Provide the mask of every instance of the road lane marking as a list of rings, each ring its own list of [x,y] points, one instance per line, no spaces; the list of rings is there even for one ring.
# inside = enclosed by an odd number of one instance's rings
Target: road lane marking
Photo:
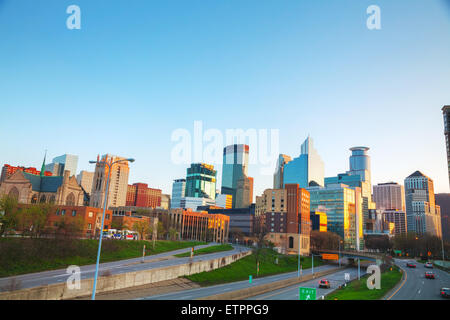
[[[407,273],[404,269],[400,267],[400,269],[402,269],[405,275],[405,279],[404,280],[400,286],[389,298],[386,299],[389,300],[394,296],[394,295],[398,293],[398,292],[403,286],[406,282],[407,278]]]

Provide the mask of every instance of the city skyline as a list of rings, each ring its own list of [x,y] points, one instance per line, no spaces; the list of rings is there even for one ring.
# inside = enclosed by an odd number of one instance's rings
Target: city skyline
[[[1,143],[0,163],[40,168],[45,149],[49,150],[48,159],[67,153],[79,155],[78,170],[93,171],[88,161],[107,153],[137,159],[130,167],[129,183],[144,182],[170,195],[172,180],[185,176],[186,164],[174,164],[168,161],[172,147],[171,134],[175,129],[184,128],[192,133],[194,120],[202,120],[205,127],[224,131],[229,128],[280,129],[279,152],[294,157],[299,154],[301,142],[310,134],[325,165],[325,178],[346,171],[350,147],[361,145],[370,147],[372,166],[372,184],[394,181],[400,183],[412,172],[419,170],[434,179],[436,193],[449,192],[445,142],[441,108],[449,103],[450,43],[439,40],[450,38],[450,21],[445,1],[378,1],[382,12],[382,29],[373,31],[366,29],[366,9],[372,1],[350,1],[344,6],[331,2],[326,6],[314,3],[254,1],[239,5],[239,13],[233,8],[239,3],[174,2],[175,10],[167,4],[136,1],[131,5],[119,1],[105,13],[100,3],[79,0],[83,21],[81,30],[68,30],[65,25],[69,0],[42,6],[36,3],[24,3],[0,0],[0,33],[6,48],[0,51],[2,110],[18,110],[27,116],[20,119],[20,133],[16,121],[7,121],[0,127]],[[274,166],[270,175],[259,175],[259,166],[250,164],[248,174],[255,179],[254,195],[272,187]],[[25,24],[14,18],[19,15],[30,23]],[[223,179],[218,169],[218,184]]]

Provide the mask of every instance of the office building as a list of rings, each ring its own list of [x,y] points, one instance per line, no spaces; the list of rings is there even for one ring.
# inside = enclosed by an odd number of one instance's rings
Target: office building
[[[169,194],[162,194],[161,197],[161,203],[160,208],[162,209],[169,210],[170,208],[171,199]]]
[[[406,234],[408,230],[407,229],[407,225],[406,212],[401,210],[384,210],[382,211],[383,215],[383,218],[385,222],[392,223],[394,224],[394,234],[397,235]]]
[[[242,178],[238,180],[237,185],[236,192],[236,196],[237,198],[235,202],[235,207],[238,208],[245,208],[249,207],[252,203],[253,195],[253,178],[244,176]]]
[[[218,208],[219,207],[226,209],[231,209],[232,207],[232,195],[224,194],[216,194],[215,204]]]
[[[344,248],[354,250],[363,250],[364,247],[362,221],[362,204],[361,189],[357,187],[351,188],[343,184],[336,184],[323,187],[317,186],[307,188],[310,195],[310,208],[311,212],[322,211],[326,213],[327,219],[327,231],[337,233],[344,240]]]
[[[106,208],[124,206],[126,205],[126,201],[128,185],[129,169],[128,161],[123,161],[114,164],[111,173],[109,184],[108,202]],[[102,156],[101,161],[96,164],[92,190],[90,200],[90,206],[93,207],[102,208],[104,204],[106,192],[106,185],[109,171],[108,166],[103,162],[108,161],[114,162],[120,160],[127,160],[125,158],[107,154]]]
[[[52,163],[48,164],[46,164],[45,169],[47,171],[51,172],[55,176],[62,176],[64,175],[64,171],[69,171],[71,176],[76,175],[78,162],[78,156],[76,155],[65,154],[60,156],[53,158]]]
[[[436,205],[434,191],[434,185],[432,179],[428,177],[419,171],[416,171],[405,179],[405,191],[407,222],[407,228],[408,232],[414,232],[417,234],[424,234],[426,233],[440,237],[442,236],[440,207]]]
[[[448,174],[450,180],[450,136],[449,138],[450,132],[450,105],[447,105],[442,108],[444,123],[444,132],[446,143],[447,158]]]
[[[83,188],[86,193],[90,194],[92,190],[92,188],[94,177],[94,172],[82,171],[77,175],[77,178],[76,178],[79,185]]]
[[[398,210],[405,211],[405,200],[404,187],[398,183],[392,182],[383,183],[373,186],[373,200],[376,204],[376,208],[382,210]]]
[[[186,179],[177,179],[173,181],[172,188],[171,208],[175,209],[178,208],[182,208],[181,205],[181,198],[185,197]]]
[[[230,234],[237,232],[241,233],[245,236],[250,237],[254,235],[255,213],[255,206],[254,204],[246,208],[225,209],[213,208],[215,207],[205,208],[205,210],[210,214],[220,214],[228,216],[230,219],[229,224]],[[236,239],[230,239],[230,241],[234,241]]]
[[[12,176],[15,172],[19,170],[20,171],[31,174],[40,176],[41,173],[42,172],[33,167],[14,166],[8,165],[10,164],[5,164],[2,168],[0,179],[0,183],[4,181],[8,178]],[[52,176],[52,173],[48,171],[44,171],[44,176]]]
[[[216,171],[213,166],[203,163],[198,163],[194,164],[191,164],[190,168],[187,169],[186,181],[185,196],[187,197],[204,198],[208,198],[214,201],[216,192]]]
[[[324,163],[314,147],[312,138],[308,137],[301,146],[301,152],[300,156],[284,164],[283,175],[283,187],[287,184],[298,184],[300,188],[305,188],[312,184],[316,184],[322,186],[324,185]]]
[[[288,162],[292,161],[292,159],[289,155],[280,154],[278,158],[274,175],[273,189],[281,189],[284,187],[284,183],[283,179],[284,175],[284,167]]]
[[[450,193],[440,193],[435,195],[436,203],[440,208],[441,215],[441,219],[442,233],[444,240],[449,241],[450,241]]]
[[[310,215],[312,230],[322,232],[327,232],[327,216],[326,212],[322,211],[319,210],[321,209],[319,209],[310,213]]]
[[[148,184],[142,183],[136,183],[132,185],[128,185],[127,189],[126,206],[132,206],[146,208],[156,208],[161,206],[162,189],[149,188]]]
[[[232,195],[232,207],[236,208],[237,199],[243,199],[244,196],[240,194],[238,196],[238,181],[245,177],[248,177],[248,169],[249,149],[249,145],[239,144],[225,146],[223,154],[222,181],[221,194],[228,194]],[[244,189],[242,187],[239,189],[239,193],[243,192]]]
[[[215,200],[208,198],[188,197],[182,197],[180,200],[180,207],[184,209],[190,209],[193,211],[197,211],[199,206],[215,206]]]

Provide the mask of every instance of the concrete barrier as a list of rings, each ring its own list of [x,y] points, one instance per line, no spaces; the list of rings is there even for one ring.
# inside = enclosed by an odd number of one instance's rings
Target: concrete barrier
[[[162,281],[175,279],[181,276],[190,275],[205,271],[210,271],[232,263],[246,256],[251,254],[251,251],[235,254],[220,258],[202,261],[197,261],[184,264],[152,269],[99,277],[97,283],[97,293],[105,292],[149,284]],[[67,288],[66,283],[61,283],[48,285],[8,292],[0,292],[0,300],[55,300],[70,299],[92,295],[93,279],[85,279],[80,281],[80,289],[71,289]]]
[[[210,296],[202,298],[198,298],[197,300],[242,300],[251,297],[269,292],[293,285],[297,284],[327,275],[343,269],[345,267],[339,267],[328,270],[319,272],[313,274],[305,275],[299,278],[292,278],[269,283],[251,287],[237,290],[220,294]]]

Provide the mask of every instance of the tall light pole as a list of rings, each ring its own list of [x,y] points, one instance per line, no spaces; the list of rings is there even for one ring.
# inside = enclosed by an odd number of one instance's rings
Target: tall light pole
[[[105,191],[105,198],[103,208],[102,220],[101,225],[99,242],[98,249],[96,264],[96,268],[93,287],[92,296],[92,300],[95,300],[96,288],[98,275],[99,263],[101,251],[102,238],[104,225],[104,222],[106,211],[109,189],[109,184],[113,165],[120,162],[134,162],[135,160],[131,158],[112,161],[112,157],[109,161],[106,157],[103,161],[99,161],[99,157],[97,157],[97,161],[89,161],[90,164],[100,164],[104,165],[108,167],[108,174],[106,186]]]

